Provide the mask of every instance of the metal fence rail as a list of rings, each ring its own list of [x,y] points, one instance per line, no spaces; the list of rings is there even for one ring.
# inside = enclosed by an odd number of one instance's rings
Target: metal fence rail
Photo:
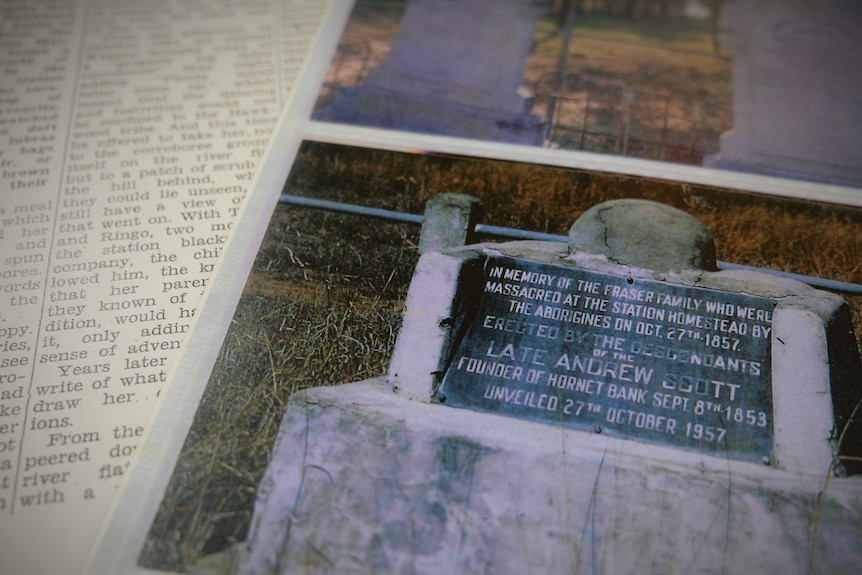
[[[424,219],[422,215],[362,206],[325,200],[282,194],[278,202],[282,203],[366,217],[372,217],[391,221],[421,225]],[[854,294],[862,294],[862,285],[823,278],[725,262],[717,261],[718,268],[724,270],[748,270],[796,280],[818,288]],[[482,224],[477,224],[474,231],[479,234],[525,240],[553,241],[567,243],[567,236]]]

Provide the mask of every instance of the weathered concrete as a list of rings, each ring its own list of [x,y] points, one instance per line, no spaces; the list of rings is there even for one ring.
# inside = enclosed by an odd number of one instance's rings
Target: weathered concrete
[[[862,53],[862,6],[854,0],[723,0],[720,39],[733,58],[733,129],[722,135],[719,153],[705,159],[705,165],[735,170],[785,176],[858,186],[862,181],[862,71],[857,54]]]
[[[419,243],[419,250],[420,254],[452,248],[474,243],[474,230],[482,215],[482,204],[478,198],[464,194],[444,193],[433,197],[426,203]]]
[[[711,233],[700,221],[677,209],[657,202],[624,199],[603,203],[588,210],[572,225],[569,234],[569,249],[571,253],[587,253],[604,256],[616,263],[650,269],[655,271],[716,270],[715,246]]]
[[[798,475],[754,464],[708,458],[693,464],[688,453],[493,415],[406,400],[390,393],[385,382],[380,379],[333,388],[319,388],[294,396],[287,410],[273,460],[261,486],[242,574],[338,573],[507,574],[542,573],[783,573],[857,573],[862,560],[862,483],[859,478],[831,478]]]
[[[527,99],[522,96],[521,84],[525,62],[532,45],[535,22],[550,3],[546,0],[411,0],[407,5],[389,56],[382,65],[370,71],[363,84],[340,92],[331,106],[315,115],[317,119],[419,132],[496,141],[537,145],[544,141],[546,126],[538,116],[529,113]]]
[[[427,402],[431,400],[438,387],[458,340],[457,335],[463,332],[465,323],[471,319],[471,303],[475,298],[476,290],[481,288],[481,257],[472,250],[452,255],[434,252],[423,255],[417,264],[405,304],[406,309],[389,370],[392,389],[403,397]]]

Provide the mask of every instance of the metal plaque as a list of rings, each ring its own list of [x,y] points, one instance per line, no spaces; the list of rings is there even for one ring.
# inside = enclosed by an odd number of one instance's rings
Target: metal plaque
[[[638,279],[506,257],[492,257],[487,261],[477,312],[446,372],[438,397],[441,403],[695,450],[740,459],[770,463],[773,457],[773,426],[771,368],[772,317],[777,300],[747,295]]]

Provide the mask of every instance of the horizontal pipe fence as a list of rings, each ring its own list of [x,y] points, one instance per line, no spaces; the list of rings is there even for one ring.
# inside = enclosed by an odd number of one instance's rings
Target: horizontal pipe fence
[[[409,223],[421,225],[424,219],[423,215],[368,207],[319,199],[283,194],[279,198],[280,203],[330,211],[359,216],[379,218],[394,222]],[[746,270],[759,272],[803,282],[813,287],[854,294],[862,294],[862,285],[811,276],[718,261],[718,268],[724,270]],[[474,230],[477,234],[516,239],[560,242],[568,243],[567,236],[482,224],[477,224]]]

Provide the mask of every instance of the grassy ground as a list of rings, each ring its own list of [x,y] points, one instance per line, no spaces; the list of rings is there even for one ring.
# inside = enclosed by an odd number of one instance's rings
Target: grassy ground
[[[552,131],[550,139],[563,148],[622,154],[620,132],[625,121],[625,98],[630,99],[629,130],[630,144],[625,155],[700,164],[704,155],[717,152],[719,135],[732,127],[732,100],[731,61],[714,51],[713,35],[708,22],[688,19],[658,20],[630,20],[605,16],[584,16],[576,18],[562,89],[564,100],[559,104],[556,116],[558,128]],[[539,95],[534,104],[534,113],[545,114],[547,102],[544,94],[553,92],[551,71],[555,69],[562,43],[560,36],[550,36],[555,23],[546,18],[537,25],[537,39],[550,38],[537,44],[525,67],[524,80]],[[581,128],[594,133],[593,139],[581,140],[580,134],[570,129]],[[663,142],[669,146],[661,150],[645,142]]]
[[[384,371],[400,324],[402,304],[416,258],[417,228],[381,223],[369,225],[367,221],[313,210],[279,207],[274,215],[268,233],[230,327],[182,455],[142,557],[142,565],[166,569],[186,569],[198,559],[245,537],[258,483],[267,464],[287,398],[296,390],[319,385],[331,385],[380,375]]]
[[[266,467],[285,402],[292,392],[310,386],[338,384],[384,374],[399,326],[403,301],[417,257],[418,227],[306,209],[279,207],[274,215],[164,501],[143,554],[143,564],[158,568],[185,569],[200,557],[245,538],[257,485]],[[470,193],[484,200],[485,223],[564,234],[580,213],[599,202],[622,197],[653,199],[679,207],[703,221],[714,232],[720,260],[862,283],[862,211],[636,178],[509,163],[404,154],[320,144],[305,144],[290,178],[286,192],[421,214],[426,200],[443,191]],[[847,297],[853,309],[856,333],[862,335],[862,297]]]

